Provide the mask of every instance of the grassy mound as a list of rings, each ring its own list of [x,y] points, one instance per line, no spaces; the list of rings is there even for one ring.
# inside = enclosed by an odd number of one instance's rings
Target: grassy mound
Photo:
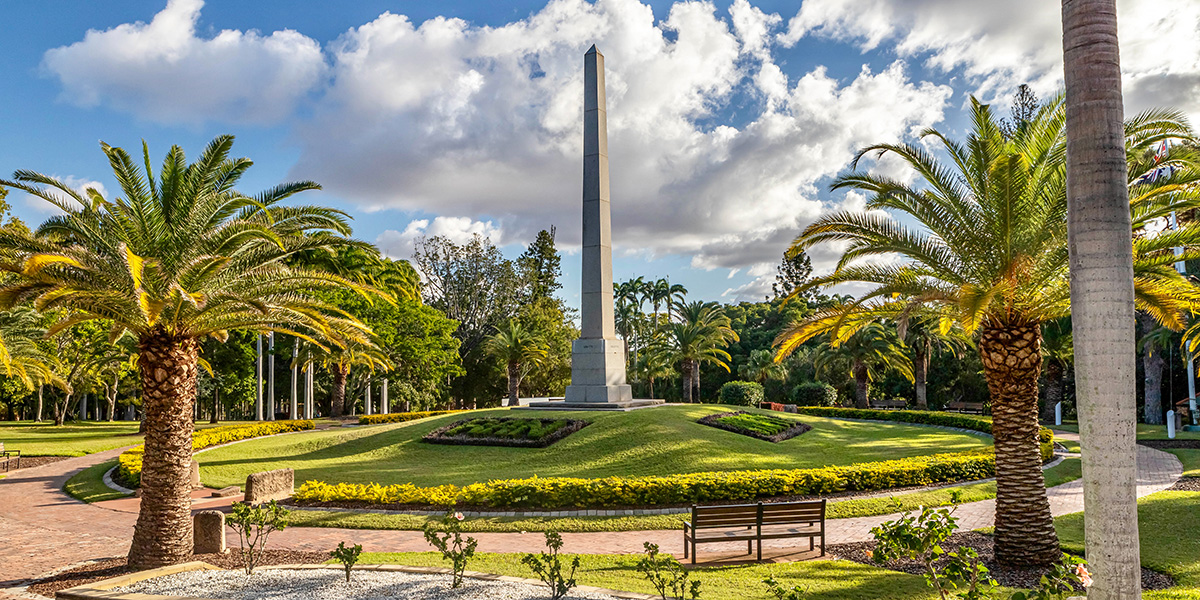
[[[568,419],[504,418],[476,418],[459,421],[433,431],[421,438],[428,443],[452,445],[505,446],[510,447],[544,448],[589,425],[588,421]]]
[[[431,485],[464,485],[498,479],[517,479],[531,476],[593,478],[613,476],[631,477],[764,469],[793,469],[835,466],[989,448],[989,439],[965,433],[898,423],[866,423],[812,416],[803,417],[814,428],[804,435],[771,445],[749,437],[732,435],[694,422],[701,417],[729,411],[728,406],[682,405],[612,413],[565,411],[552,413],[553,418],[590,420],[592,424],[550,447],[537,450],[484,446],[437,446],[420,442],[428,433],[462,419],[463,415],[445,415],[404,423],[309,432],[247,441],[229,447],[210,450],[198,456],[203,482],[212,486],[240,485],[251,472],[293,467],[298,482],[316,480],[328,482]],[[507,417],[515,414],[505,408],[472,413],[477,417]],[[757,409],[746,409],[754,414],[771,414]]]
[[[743,435],[775,443],[797,436],[811,429],[809,425],[801,422],[772,415],[750,413],[743,411],[733,412],[711,415],[698,420],[699,423]]]

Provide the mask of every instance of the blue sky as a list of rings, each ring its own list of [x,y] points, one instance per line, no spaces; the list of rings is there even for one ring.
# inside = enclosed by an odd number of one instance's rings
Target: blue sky
[[[7,75],[0,101],[0,171],[34,169],[114,192],[97,141],[134,148],[145,138],[156,163],[172,143],[194,154],[216,134],[235,133],[237,152],[256,161],[242,188],[249,193],[287,179],[315,179],[326,188],[308,199],[344,208],[355,217],[356,237],[376,242],[393,256],[407,257],[418,235],[487,233],[514,257],[539,229],[555,225],[568,251],[579,237],[582,53],[594,42],[607,57],[616,278],[668,276],[702,298],[728,301],[762,297],[788,240],[824,211],[861,206],[862,198],[826,190],[857,148],[872,142],[906,140],[926,125],[960,132],[968,93],[1005,104],[1014,86],[1027,81],[1042,95],[1055,91],[1061,79],[1058,13],[1051,2],[1022,0],[1005,3],[946,0],[849,0],[680,2],[615,0],[384,2],[138,0],[115,3],[51,0],[0,4],[0,18],[9,25],[0,46],[0,67]],[[1127,109],[1169,104],[1200,116],[1200,5],[1120,2]],[[9,195],[18,215],[35,224],[50,214],[20,194]],[[577,254],[564,260],[567,302],[577,300]],[[812,253],[818,270],[831,267],[836,247]],[[872,167],[902,175],[893,164]]]

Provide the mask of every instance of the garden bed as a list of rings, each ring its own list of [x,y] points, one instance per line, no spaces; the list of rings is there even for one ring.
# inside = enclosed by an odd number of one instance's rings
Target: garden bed
[[[1200,440],[1194,439],[1160,439],[1156,440],[1138,440],[1138,444],[1161,450],[1174,449],[1200,449]]]
[[[801,422],[769,415],[750,413],[743,411],[712,414],[696,421],[702,424],[762,440],[777,443],[795,437],[812,429],[810,425]]]
[[[532,418],[480,418],[461,420],[434,430],[421,438],[428,443],[453,445],[497,446],[531,448],[545,448],[590,424],[588,421],[568,419]]]

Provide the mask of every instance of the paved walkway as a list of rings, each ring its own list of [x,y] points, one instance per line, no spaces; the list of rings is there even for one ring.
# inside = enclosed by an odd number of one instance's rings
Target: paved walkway
[[[114,450],[15,472],[0,482],[0,561],[0,588],[13,587],[63,565],[96,558],[122,555],[127,552],[136,515],[126,510],[115,510],[74,500],[60,490],[68,479],[83,468],[114,458],[121,450]],[[366,551],[429,551],[421,532],[298,528],[285,530],[272,535],[271,546],[325,551],[343,541],[362,544]],[[644,541],[656,542],[665,551],[682,556],[682,536],[678,530],[563,534],[565,551],[583,553],[640,553]],[[1138,445],[1139,497],[1169,488],[1182,474],[1181,464],[1174,455]],[[541,533],[478,533],[479,552],[516,552],[539,551],[544,547]],[[828,543],[858,542],[871,539],[869,529],[898,515],[829,520]],[[1055,516],[1083,510],[1082,482],[1078,480],[1048,490],[1052,511]],[[961,528],[973,529],[992,525],[995,501],[989,500],[962,505],[957,512]],[[772,545],[777,553],[807,550],[807,540],[776,540]],[[735,555],[745,551],[743,545],[710,544],[706,552]],[[1059,433],[1063,439],[1076,439],[1075,434]]]

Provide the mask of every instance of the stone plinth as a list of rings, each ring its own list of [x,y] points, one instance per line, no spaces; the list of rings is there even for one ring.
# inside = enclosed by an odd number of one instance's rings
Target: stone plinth
[[[197,512],[193,517],[194,543],[194,554],[222,554],[226,552],[226,536],[225,517],[224,513],[214,510]]]
[[[199,465],[197,460],[193,458],[190,465],[190,474],[189,474],[191,489],[201,489],[203,486],[200,479]]]
[[[294,493],[294,469],[287,468],[264,472],[254,473],[247,477],[245,492],[245,502],[253,504],[275,500],[281,500],[291,497]]]

